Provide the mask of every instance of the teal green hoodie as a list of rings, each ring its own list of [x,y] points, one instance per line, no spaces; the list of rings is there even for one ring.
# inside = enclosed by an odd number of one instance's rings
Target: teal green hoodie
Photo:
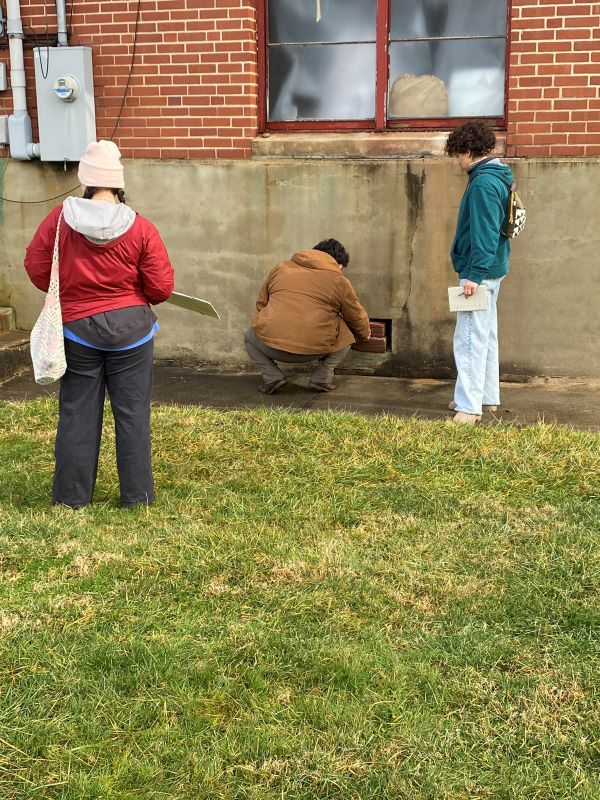
[[[510,242],[500,231],[506,226],[508,197],[513,178],[510,168],[495,158],[475,165],[470,171],[467,186],[460,205],[455,236],[451,251],[451,257],[454,268],[461,278],[480,283],[486,278],[500,278],[509,271]]]

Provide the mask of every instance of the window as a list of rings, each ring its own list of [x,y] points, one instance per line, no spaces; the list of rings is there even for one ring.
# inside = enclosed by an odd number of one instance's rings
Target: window
[[[416,127],[444,127],[469,117],[488,118],[492,124],[501,125],[504,119],[508,24],[508,0],[261,0],[259,7],[260,93],[259,99],[263,130],[375,130]]]

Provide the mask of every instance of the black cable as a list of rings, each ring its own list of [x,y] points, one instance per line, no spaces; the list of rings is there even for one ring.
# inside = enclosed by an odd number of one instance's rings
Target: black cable
[[[118,114],[110,139],[112,141],[118,128],[128,92],[133,71],[137,45],[138,28],[141,14],[141,0],[138,0],[136,19],[135,23],[132,56],[127,80],[122,99],[121,105]]]
[[[40,66],[41,75],[44,80],[47,79],[49,71],[49,55],[48,32],[48,27],[46,23],[46,71],[44,74],[44,69],[42,61],[42,56],[41,47],[37,33],[33,27],[26,24],[22,26],[32,31],[36,44],[36,48],[39,50]]]
[[[58,199],[66,195],[70,194],[79,188],[82,184],[76,184],[78,185],[60,194],[50,198],[46,198],[42,200],[32,201],[23,201],[15,200],[7,198],[0,196],[0,200],[11,203],[20,204],[39,204],[49,202],[53,200]]]
[[[72,33],[72,20],[73,12],[74,0],[71,0],[71,3],[69,15],[69,19],[68,23],[67,28],[68,37],[71,37]]]
[[[132,56],[127,80],[119,112],[112,132],[109,141],[113,140],[121,118],[130,84],[136,54],[138,30],[141,13],[141,0],[138,0],[136,19],[135,23]],[[31,201],[22,201],[6,198],[0,195],[0,201],[18,204],[38,204],[50,202],[70,194],[78,189],[82,185],[79,184],[56,196],[41,200]],[[7,158],[1,178],[8,167],[8,158]],[[74,0],[71,1],[70,20],[72,16]]]

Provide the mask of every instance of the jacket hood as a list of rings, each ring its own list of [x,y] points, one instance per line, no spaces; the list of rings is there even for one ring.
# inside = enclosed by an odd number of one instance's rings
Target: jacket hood
[[[484,175],[491,175],[501,179],[509,189],[514,181],[514,178],[511,170],[507,165],[502,163],[499,159],[495,158],[475,165],[469,173],[469,182],[475,178]]]
[[[341,271],[339,266],[333,257],[328,254],[318,250],[309,249],[296,252],[290,260],[300,266],[309,268]]]
[[[105,244],[121,236],[131,228],[135,220],[136,214],[130,207],[123,203],[116,203],[73,197],[69,197],[63,203],[64,220],[71,228],[84,236],[94,244]]]

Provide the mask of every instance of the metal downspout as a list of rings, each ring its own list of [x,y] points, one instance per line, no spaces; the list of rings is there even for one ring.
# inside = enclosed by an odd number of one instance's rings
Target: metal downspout
[[[66,0],[56,0],[57,25],[58,39],[58,47],[68,47],[67,33],[66,10]]]

